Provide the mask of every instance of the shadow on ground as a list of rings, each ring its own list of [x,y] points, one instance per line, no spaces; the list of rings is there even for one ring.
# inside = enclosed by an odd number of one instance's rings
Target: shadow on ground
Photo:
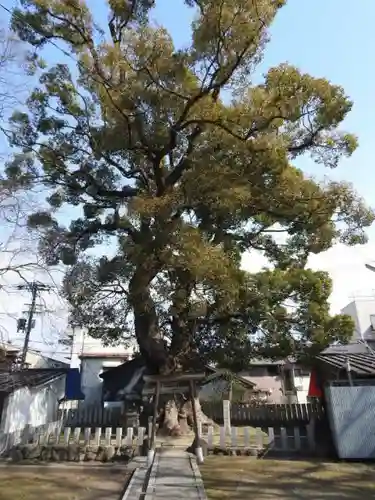
[[[209,500],[245,500],[249,499],[266,500],[276,499],[281,500],[298,500],[309,499],[322,500],[335,499],[356,500],[368,498],[375,498],[375,466],[368,466],[361,464],[335,463],[325,463],[316,461],[256,460],[243,457],[209,457],[201,468],[207,495]]]
[[[26,467],[16,469],[6,468],[0,470],[0,500],[13,500],[17,499],[28,500],[100,500],[117,500],[121,498],[130,475],[126,470],[113,469],[107,468],[102,470],[85,468],[84,470],[77,470],[65,468],[36,467],[30,468]]]

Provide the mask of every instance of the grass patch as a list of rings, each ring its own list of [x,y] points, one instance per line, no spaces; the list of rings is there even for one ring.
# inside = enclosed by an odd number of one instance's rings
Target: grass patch
[[[245,500],[254,498],[258,500],[270,500],[276,498],[280,500],[301,500],[305,499],[328,500],[345,498],[345,500],[363,500],[367,498],[375,498],[374,466],[368,466],[361,464],[333,463],[324,463],[315,461],[257,460],[241,457],[212,456],[207,458],[201,469],[207,495],[209,500]]]
[[[0,500],[103,500],[117,500],[124,489],[126,482],[130,478],[130,474],[123,470],[115,469],[81,469],[77,470],[72,468],[30,467],[4,467],[0,469]]]

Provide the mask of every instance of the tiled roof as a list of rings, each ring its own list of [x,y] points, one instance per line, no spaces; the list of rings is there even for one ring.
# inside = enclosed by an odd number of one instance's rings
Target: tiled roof
[[[23,387],[36,387],[47,383],[67,373],[67,369],[27,369],[12,372],[6,371],[0,371],[0,391],[10,393],[15,391]]]
[[[321,355],[342,354],[364,354],[368,353],[375,347],[373,342],[368,342],[366,343],[362,341],[356,340],[358,341],[352,341],[347,344],[341,345],[332,345],[327,348],[323,351],[322,351]]]
[[[20,348],[8,342],[0,342],[0,349],[4,350],[7,353],[16,353],[20,352]]]
[[[347,369],[349,363],[350,370],[360,376],[366,376],[375,375],[375,352],[367,351],[368,352],[358,353],[351,353],[349,352],[322,354],[316,358],[338,369]]]
[[[91,358],[95,358],[112,359],[110,358],[120,359],[125,361],[129,359],[129,354],[123,353],[113,353],[93,352],[86,352],[88,353],[84,353],[79,356],[80,359]]]

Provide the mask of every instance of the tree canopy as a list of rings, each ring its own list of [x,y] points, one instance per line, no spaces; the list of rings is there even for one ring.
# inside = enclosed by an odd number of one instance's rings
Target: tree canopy
[[[308,255],[328,250],[334,243],[359,244],[366,241],[364,230],[374,219],[373,213],[346,182],[314,181],[292,163],[307,153],[317,162],[334,169],[342,157],[350,156],[358,145],[355,137],[339,128],[353,105],[343,89],[323,78],[313,77],[286,63],[269,69],[258,84],[253,82],[268,39],[268,29],[286,0],[185,0],[195,13],[189,46],[177,50],[169,33],[151,21],[152,1],[108,0],[109,22],[100,26],[84,0],[20,0],[21,7],[14,11],[12,25],[21,39],[32,45],[35,71],[39,74],[39,84],[28,98],[27,109],[13,113],[11,142],[19,151],[7,168],[8,177],[21,182],[32,177],[49,189],[49,210],[30,215],[29,224],[41,232],[41,251],[51,266],[62,261],[67,267],[64,289],[72,307],[72,321],[106,342],[129,342],[135,338],[146,361],[160,370],[169,371],[192,365],[194,359],[240,369],[254,356],[264,354],[274,357],[316,352],[335,340],[346,339],[354,327],[349,317],[329,315],[330,280],[328,274],[307,269]],[[273,269],[250,274],[241,268],[242,253],[260,251],[269,259]],[[61,63],[51,66],[41,59],[45,44],[66,42]],[[60,208],[70,206],[71,221],[61,220]]]

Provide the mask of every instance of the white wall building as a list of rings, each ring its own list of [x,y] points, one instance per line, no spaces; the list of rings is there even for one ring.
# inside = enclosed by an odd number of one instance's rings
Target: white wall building
[[[356,298],[341,310],[341,313],[351,316],[355,323],[355,327],[352,339],[354,341],[358,340],[375,341],[375,297],[359,297]]]
[[[34,369],[31,374],[20,371],[1,373],[1,384],[3,388],[0,397],[1,418],[0,429],[0,454],[12,445],[16,443],[26,429],[39,428],[47,424],[57,423],[59,402],[65,395],[65,375],[62,370],[54,369]]]
[[[85,397],[84,405],[97,404],[102,402],[102,379],[98,376],[107,369],[115,367],[130,359],[135,349],[118,345],[120,346],[103,346],[101,340],[90,337],[84,330],[75,329],[73,333],[73,339],[71,363],[71,368],[81,367],[81,389]]]
[[[295,402],[300,404],[304,404],[308,403],[308,398],[310,383],[310,371],[304,369],[300,369],[296,368],[294,371],[294,383],[296,392],[295,393]],[[287,399],[287,397],[283,396]]]

